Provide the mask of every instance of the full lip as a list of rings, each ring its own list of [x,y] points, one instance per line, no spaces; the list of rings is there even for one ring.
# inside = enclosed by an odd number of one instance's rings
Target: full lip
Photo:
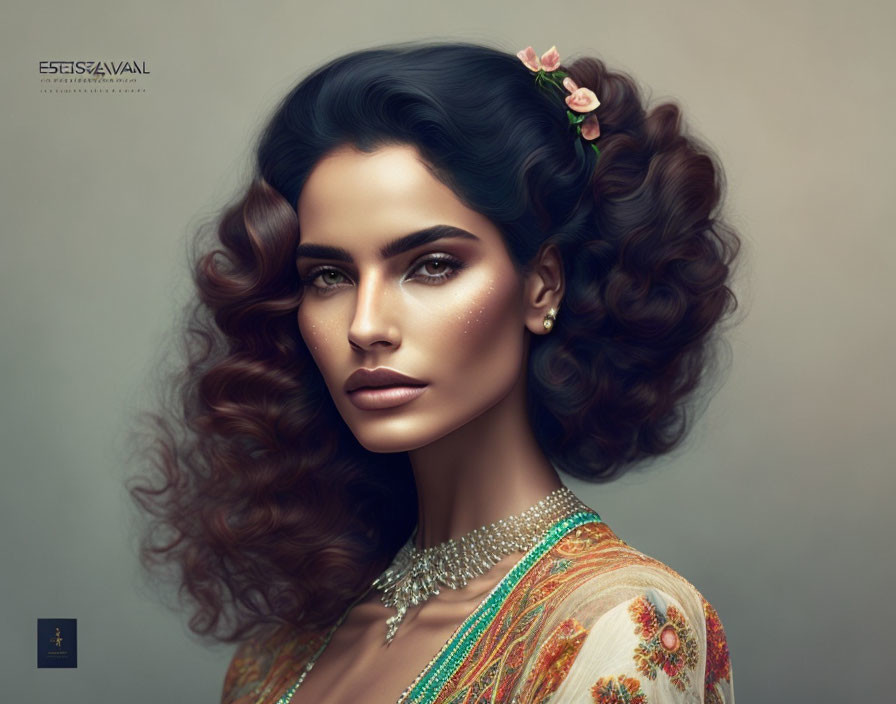
[[[389,368],[382,367],[371,370],[361,368],[352,373],[345,382],[344,390],[348,393],[362,389],[376,389],[396,387],[416,387],[425,386],[426,382],[400,373]]]
[[[345,391],[351,403],[362,411],[377,411],[395,408],[406,404],[423,394],[428,383],[386,368],[379,368],[371,370],[361,368],[351,374],[345,383]]]

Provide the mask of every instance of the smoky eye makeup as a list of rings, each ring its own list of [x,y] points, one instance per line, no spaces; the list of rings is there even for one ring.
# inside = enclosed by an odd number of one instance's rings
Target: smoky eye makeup
[[[404,279],[418,281],[429,285],[440,284],[457,275],[465,266],[463,261],[452,255],[442,252],[425,255],[416,259]]]
[[[442,252],[424,255],[417,258],[408,268],[402,280],[422,283],[428,285],[437,285],[443,283],[457,275],[466,266],[462,260],[455,256]],[[341,288],[354,283],[353,279],[350,275],[338,268],[331,265],[312,266],[305,274],[300,274],[300,280],[301,284],[323,293]]]

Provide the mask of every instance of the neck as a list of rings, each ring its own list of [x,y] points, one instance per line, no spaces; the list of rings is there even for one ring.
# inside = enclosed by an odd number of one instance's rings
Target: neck
[[[524,381],[522,377],[505,399],[489,410],[438,441],[409,453],[417,488],[419,512],[416,545],[421,548],[441,543],[525,510],[562,485],[556,472],[537,444],[526,411]]]

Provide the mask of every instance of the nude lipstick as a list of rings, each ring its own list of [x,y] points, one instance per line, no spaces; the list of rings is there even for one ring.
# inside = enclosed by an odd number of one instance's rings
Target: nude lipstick
[[[427,383],[387,368],[379,368],[371,370],[361,368],[355,371],[347,379],[345,389],[350,401],[360,410],[379,410],[397,407],[409,402],[420,396],[426,388]]]

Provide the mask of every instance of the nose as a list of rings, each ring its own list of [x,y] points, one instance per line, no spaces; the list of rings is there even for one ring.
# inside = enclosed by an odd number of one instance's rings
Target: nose
[[[358,282],[354,314],[348,330],[348,341],[354,349],[365,351],[380,348],[398,347],[402,341],[398,324],[398,312],[396,308],[397,302],[383,279],[375,275],[370,275]]]

